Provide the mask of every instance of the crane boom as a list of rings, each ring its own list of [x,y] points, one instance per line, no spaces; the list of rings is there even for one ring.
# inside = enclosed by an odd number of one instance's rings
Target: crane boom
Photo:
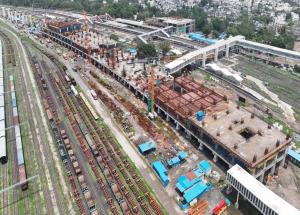
[[[84,9],[83,13],[84,17],[85,29],[86,32],[85,37],[85,46],[86,44],[87,54],[88,64],[90,64],[91,60],[91,49],[90,45],[89,30],[87,15],[87,13]]]
[[[154,114],[154,110],[155,96],[155,72],[153,64],[151,67],[151,76],[150,80],[151,94],[151,113]]]

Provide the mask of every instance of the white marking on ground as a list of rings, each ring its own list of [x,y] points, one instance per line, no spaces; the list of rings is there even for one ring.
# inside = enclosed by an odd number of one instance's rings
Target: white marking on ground
[[[294,112],[291,105],[290,105],[279,99],[278,95],[272,92],[264,85],[263,81],[260,80],[252,76],[247,75],[247,79],[252,81],[256,83],[259,88],[270,96],[272,100],[273,100],[278,103],[277,104],[283,111],[284,116],[289,120],[295,122]]]

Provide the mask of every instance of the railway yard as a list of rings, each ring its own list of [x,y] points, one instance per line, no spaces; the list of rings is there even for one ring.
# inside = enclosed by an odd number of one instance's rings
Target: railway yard
[[[126,19],[114,19],[107,14],[95,16],[79,15],[75,18],[68,13],[53,11],[50,17],[37,10],[30,15],[30,20],[35,23],[34,27],[13,18],[17,13],[29,15],[26,7],[18,10],[1,8],[0,33],[0,150],[1,154],[0,177],[0,214],[102,214],[145,214],[149,215],[180,214],[198,215],[209,214],[281,214],[269,204],[267,199],[259,199],[263,204],[254,201],[231,181],[236,167],[241,168],[261,186],[272,191],[285,207],[300,212],[299,164],[296,158],[290,156],[290,149],[296,154],[300,147],[299,98],[298,91],[300,78],[284,64],[283,69],[261,53],[248,55],[246,47],[236,47],[242,43],[241,38],[234,48],[224,43],[229,39],[215,40],[205,38],[200,41],[192,40],[188,33],[179,36],[175,26],[159,23],[164,28],[159,28],[156,20],[144,23]],[[147,44],[151,42],[157,50],[158,57],[140,58],[138,47],[141,42]],[[208,49],[219,45],[216,50],[197,56],[178,73],[165,72],[167,67],[172,71],[195,52]],[[167,55],[163,56],[159,46],[166,41],[171,46]],[[212,69],[217,65],[229,69],[221,75]],[[227,79],[228,71],[234,71],[229,77],[239,77],[235,79]],[[176,18],[171,23],[190,21]],[[293,58],[283,62],[298,63]],[[244,183],[254,196],[254,191]]]

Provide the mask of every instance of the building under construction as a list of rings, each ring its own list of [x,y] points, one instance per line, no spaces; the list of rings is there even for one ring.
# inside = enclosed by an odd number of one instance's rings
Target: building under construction
[[[67,21],[53,20],[47,23],[49,29],[57,33],[64,34],[72,33],[73,32],[80,31],[81,29],[81,23],[79,22],[71,21]]]
[[[171,81],[161,82],[155,89],[155,111],[178,130],[184,132],[189,139],[198,147],[212,157],[215,162],[220,162],[229,168],[236,164],[238,164],[247,170],[262,182],[267,174],[276,174],[279,166],[283,165],[291,139],[285,136],[282,132],[263,121],[253,114],[242,108],[237,106],[233,101],[229,101],[227,97],[219,94],[186,76],[182,76]],[[114,54],[109,58],[104,51],[99,48],[99,52],[90,51],[90,62],[104,72],[109,74],[118,81],[130,90],[138,97],[147,103],[149,96],[149,92],[139,86],[139,83],[125,77],[120,72],[121,68],[115,68],[118,54]],[[76,36],[72,35],[68,37],[48,29],[44,31],[44,35],[50,38],[84,57],[88,58],[86,43],[84,41],[84,34],[80,41],[76,42]],[[91,50],[96,45],[91,44]]]
[[[268,124],[243,108],[228,100],[226,96],[222,96],[210,89],[196,82],[191,78],[182,76],[174,80],[173,84],[163,85],[157,88],[156,107],[157,112],[170,123],[175,125],[176,129],[185,132],[190,139],[195,142],[199,149],[208,152],[216,163],[219,160],[231,167],[235,164],[239,164],[250,172],[254,176],[262,181],[267,174],[277,174],[279,165],[283,165],[291,139],[276,128]]]

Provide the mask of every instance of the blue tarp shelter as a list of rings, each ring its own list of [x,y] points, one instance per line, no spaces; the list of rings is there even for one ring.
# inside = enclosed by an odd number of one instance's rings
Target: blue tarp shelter
[[[151,151],[156,150],[157,146],[155,142],[151,141],[147,141],[149,142],[146,142],[142,144],[141,143],[138,147],[140,152],[143,154],[147,153]]]
[[[202,160],[199,164],[199,169],[200,167],[202,171],[206,174],[210,174],[210,173],[212,169],[211,165],[205,160]]]
[[[186,202],[189,203],[195,199],[197,199],[203,195],[206,191],[208,187],[206,184],[201,181],[197,183],[194,186],[189,189],[185,191],[183,196]]]
[[[167,175],[167,170],[163,164],[161,160],[160,160],[153,162],[152,165],[153,168],[156,172],[160,178],[164,187],[168,185],[169,181],[169,177]]]

